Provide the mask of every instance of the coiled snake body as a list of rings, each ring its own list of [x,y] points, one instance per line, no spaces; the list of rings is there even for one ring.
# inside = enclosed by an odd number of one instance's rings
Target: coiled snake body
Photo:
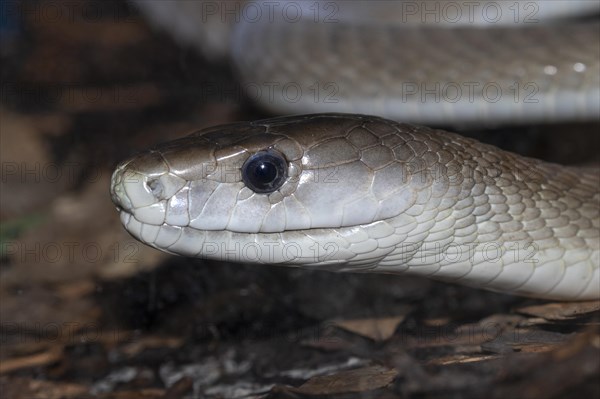
[[[255,103],[277,115],[328,112],[372,114],[403,122],[442,126],[471,126],[585,120],[598,120],[600,116],[600,25],[597,20],[580,17],[600,12],[600,2],[587,0],[443,1],[438,0],[360,1],[248,1],[244,2],[162,1],[139,0],[136,4],[155,22],[165,28],[181,42],[193,44],[209,57],[224,59],[234,65],[240,82],[238,87]]]
[[[417,274],[504,292],[560,300],[598,299],[600,295],[600,193],[598,169],[567,167],[526,158],[448,132],[398,123],[376,117],[342,114],[316,114],[233,124],[206,129],[141,154],[118,166],[112,177],[111,194],[127,230],[138,239],[161,250],[182,255],[255,263],[275,263],[330,270]]]

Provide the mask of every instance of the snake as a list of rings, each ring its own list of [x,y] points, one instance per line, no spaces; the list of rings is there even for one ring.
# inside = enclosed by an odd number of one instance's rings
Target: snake
[[[507,293],[556,300],[588,300],[600,298],[600,168],[563,166],[517,155],[447,131],[391,121],[380,117],[351,114],[325,113],[283,117],[211,127],[149,149],[118,165],[111,178],[111,196],[120,213],[121,222],[132,236],[152,247],[174,254],[224,261],[295,266],[317,270],[411,274]]]
[[[214,260],[302,267],[317,270],[411,274],[506,293],[553,300],[600,300],[600,170],[596,167],[563,166],[517,155],[434,127],[476,127],[600,120],[600,23],[583,15],[600,12],[600,1],[441,2],[423,1],[323,2],[135,2],[152,22],[168,30],[180,43],[193,45],[208,58],[230,62],[247,97],[271,114],[291,116],[211,127],[147,150],[118,165],[111,178],[111,196],[126,230],[140,241],[168,253]]]
[[[209,59],[221,60],[233,66],[238,83],[230,85],[209,84],[197,87],[199,97],[206,98],[215,92],[238,100],[240,92],[254,104],[274,115],[333,112],[369,114],[399,121],[441,127],[473,127],[600,120],[600,25],[597,18],[585,17],[600,13],[600,0],[441,1],[437,0],[363,1],[262,1],[228,2],[200,1],[139,1],[135,2],[149,19],[169,32],[183,45],[192,45]]]

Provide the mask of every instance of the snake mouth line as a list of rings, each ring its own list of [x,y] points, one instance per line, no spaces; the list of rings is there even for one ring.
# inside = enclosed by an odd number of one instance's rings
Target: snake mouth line
[[[239,124],[214,127],[141,154],[118,166],[111,178],[111,195],[120,213],[121,222],[135,238],[165,252],[194,257],[250,263],[288,264],[341,271],[374,271],[388,273],[411,273],[490,289],[540,297],[572,300],[598,297],[600,246],[597,170],[574,168],[533,160],[449,132],[399,123],[367,115],[317,114]],[[199,166],[214,161],[220,170],[236,171],[231,180],[220,174],[207,177]],[[314,166],[333,162],[335,182],[320,180],[315,173],[324,171]],[[471,254],[463,250],[456,259],[443,248],[469,248],[476,245]],[[293,185],[277,180],[284,175],[297,177]],[[452,170],[452,179],[439,177],[437,171]],[[277,254],[268,253],[271,247],[282,249]],[[533,244],[535,259],[528,258]],[[278,153],[263,151],[273,146]],[[257,175],[244,179],[249,171]]]

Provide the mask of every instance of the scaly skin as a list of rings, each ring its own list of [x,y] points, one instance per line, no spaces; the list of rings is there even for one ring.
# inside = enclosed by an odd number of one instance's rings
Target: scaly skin
[[[376,117],[344,114],[316,114],[217,126],[155,148],[121,164],[113,175],[111,193],[126,229],[138,239],[161,250],[182,255],[255,263],[272,263],[331,270],[418,274],[492,290],[536,297],[563,300],[600,299],[600,170],[568,167],[527,158],[447,132],[397,123]],[[243,184],[240,167],[251,154],[270,148],[280,152],[288,162],[288,181],[272,194],[256,194]]]
[[[152,23],[166,29],[180,44],[193,45],[208,59],[220,59],[234,65],[241,88],[247,90],[249,100],[277,115],[322,112],[343,112],[373,114],[401,121],[428,125],[473,126],[584,120],[597,120],[600,103],[600,26],[592,16],[600,13],[600,2],[591,0],[447,1],[443,0],[393,1],[386,0],[352,1],[243,1],[215,2],[198,0],[181,2],[134,0]]]

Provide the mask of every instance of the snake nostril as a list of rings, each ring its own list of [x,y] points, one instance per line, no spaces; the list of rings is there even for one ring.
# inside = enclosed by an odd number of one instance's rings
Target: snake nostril
[[[160,180],[160,179],[155,178],[151,178],[147,180],[146,184],[147,186],[150,190],[153,196],[159,199],[162,198],[164,191],[164,186]]]

